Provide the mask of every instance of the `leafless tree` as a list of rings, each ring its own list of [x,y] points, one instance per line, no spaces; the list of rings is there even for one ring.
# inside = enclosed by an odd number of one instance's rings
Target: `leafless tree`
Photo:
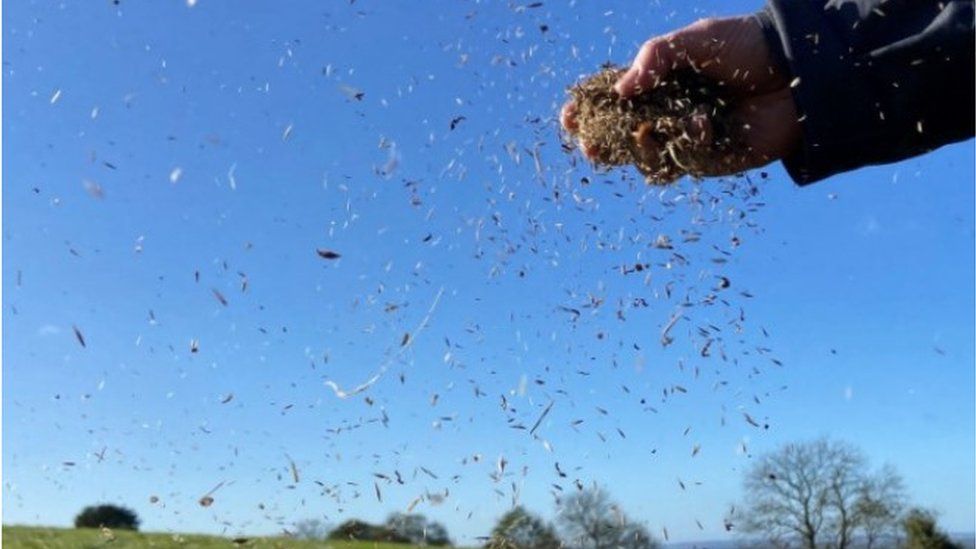
[[[746,533],[763,536],[770,545],[782,548],[798,546],[808,549],[830,548],[835,549],[849,549],[857,535],[869,540],[872,545],[895,526],[902,506],[903,496],[900,477],[889,467],[876,474],[871,473],[861,452],[848,444],[821,438],[811,442],[788,444],[775,452],[762,456],[747,474],[744,482],[747,499],[740,528]]]
[[[655,549],[660,546],[641,524],[631,521],[616,504],[611,500],[606,492],[598,488],[592,488],[577,492],[569,496],[563,501],[558,510],[558,522],[564,531],[566,546],[577,549]]]

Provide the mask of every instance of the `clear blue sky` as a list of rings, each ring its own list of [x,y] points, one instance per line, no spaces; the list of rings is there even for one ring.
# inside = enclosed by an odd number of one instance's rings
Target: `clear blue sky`
[[[378,520],[426,495],[415,509],[445,523],[458,541],[472,544],[516,498],[533,510],[552,516],[554,484],[600,483],[659,536],[665,526],[675,539],[721,539],[727,507],[740,500],[741,474],[754,456],[789,441],[828,435],[858,444],[876,465],[891,463],[903,474],[914,502],[938,510],[947,529],[971,531],[974,512],[974,158],[972,141],[895,165],[865,169],[800,189],[775,165],[750,198],[743,180],[684,182],[662,194],[625,171],[600,174],[561,151],[554,118],[569,83],[608,60],[626,63],[642,39],[706,15],[753,11],[759,2],[550,3],[522,11],[504,2],[215,2],[9,2],[3,24],[3,522],[66,525],[83,505],[107,500],[132,506],[150,530],[274,533],[302,518]],[[674,344],[662,349],[659,331],[685,299],[695,303],[673,329]],[[324,383],[331,380],[346,391],[386,371],[367,392],[342,400]],[[685,262],[648,245],[660,234],[670,235]],[[721,338],[705,358],[700,327]],[[743,422],[742,410],[771,425],[767,432]],[[619,266],[652,263],[645,273],[623,275]],[[732,281],[709,306],[719,275]],[[222,481],[208,509],[196,501]],[[532,437],[529,429],[551,401],[553,406]],[[376,478],[398,470],[404,485]],[[701,233],[698,242],[683,242],[683,230]],[[502,477],[493,479],[501,455],[508,462]],[[334,250],[340,259],[321,259],[316,249]],[[289,458],[301,474],[294,484]]]

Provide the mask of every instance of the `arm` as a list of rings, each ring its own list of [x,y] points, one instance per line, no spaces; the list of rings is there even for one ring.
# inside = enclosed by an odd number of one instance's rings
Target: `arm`
[[[622,98],[652,87],[672,70],[690,67],[719,83],[730,95],[735,119],[744,132],[747,151],[740,164],[729,168],[741,171],[782,159],[790,176],[801,185],[867,165],[898,161],[974,135],[974,124],[974,0],[771,0],[766,8],[754,16],[704,20],[674,32],[648,40],[616,87]],[[562,115],[563,126],[572,133],[575,126],[573,104],[565,105]],[[652,157],[656,144],[637,135],[641,147]],[[588,144],[580,143],[585,155],[598,156]],[[707,121],[692,120],[690,126],[707,128]]]
[[[800,116],[802,133],[801,146],[783,159],[787,170],[796,182],[805,184],[866,165],[892,162],[913,156],[974,136],[974,86],[974,33],[972,0],[862,0],[824,1],[773,0],[757,15],[773,55],[794,76],[792,94]]]

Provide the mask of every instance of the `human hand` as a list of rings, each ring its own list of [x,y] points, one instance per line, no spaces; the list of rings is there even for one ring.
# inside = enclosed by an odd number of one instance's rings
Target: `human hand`
[[[801,132],[788,78],[774,60],[758,21],[752,15],[727,18],[703,20],[671,33],[651,39],[644,43],[630,68],[619,79],[613,88],[623,99],[653,88],[675,71],[689,69],[714,82],[728,102],[732,128],[743,150],[706,163],[712,171],[701,175],[726,175],[761,166],[786,156],[796,149],[801,139]],[[707,114],[697,114],[684,121],[689,138],[706,156],[712,140],[712,124]],[[643,125],[634,133],[640,152],[648,164],[660,163],[664,150]],[[579,128],[575,119],[575,105],[570,101],[561,110],[561,124],[571,135]],[[580,148],[589,159],[598,158],[601,152],[591,144],[580,142]]]

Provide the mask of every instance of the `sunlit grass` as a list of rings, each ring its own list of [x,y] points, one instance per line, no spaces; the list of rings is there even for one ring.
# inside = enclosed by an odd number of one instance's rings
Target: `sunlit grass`
[[[280,537],[258,538],[242,538],[235,541],[228,537],[158,533],[142,533],[119,530],[103,531],[96,529],[72,529],[14,526],[4,526],[2,530],[2,544],[5,549],[83,549],[107,547],[113,548],[185,548],[236,547],[282,549],[322,548],[341,549],[403,549],[411,546],[406,545],[385,543],[344,541],[339,542],[299,541]]]

